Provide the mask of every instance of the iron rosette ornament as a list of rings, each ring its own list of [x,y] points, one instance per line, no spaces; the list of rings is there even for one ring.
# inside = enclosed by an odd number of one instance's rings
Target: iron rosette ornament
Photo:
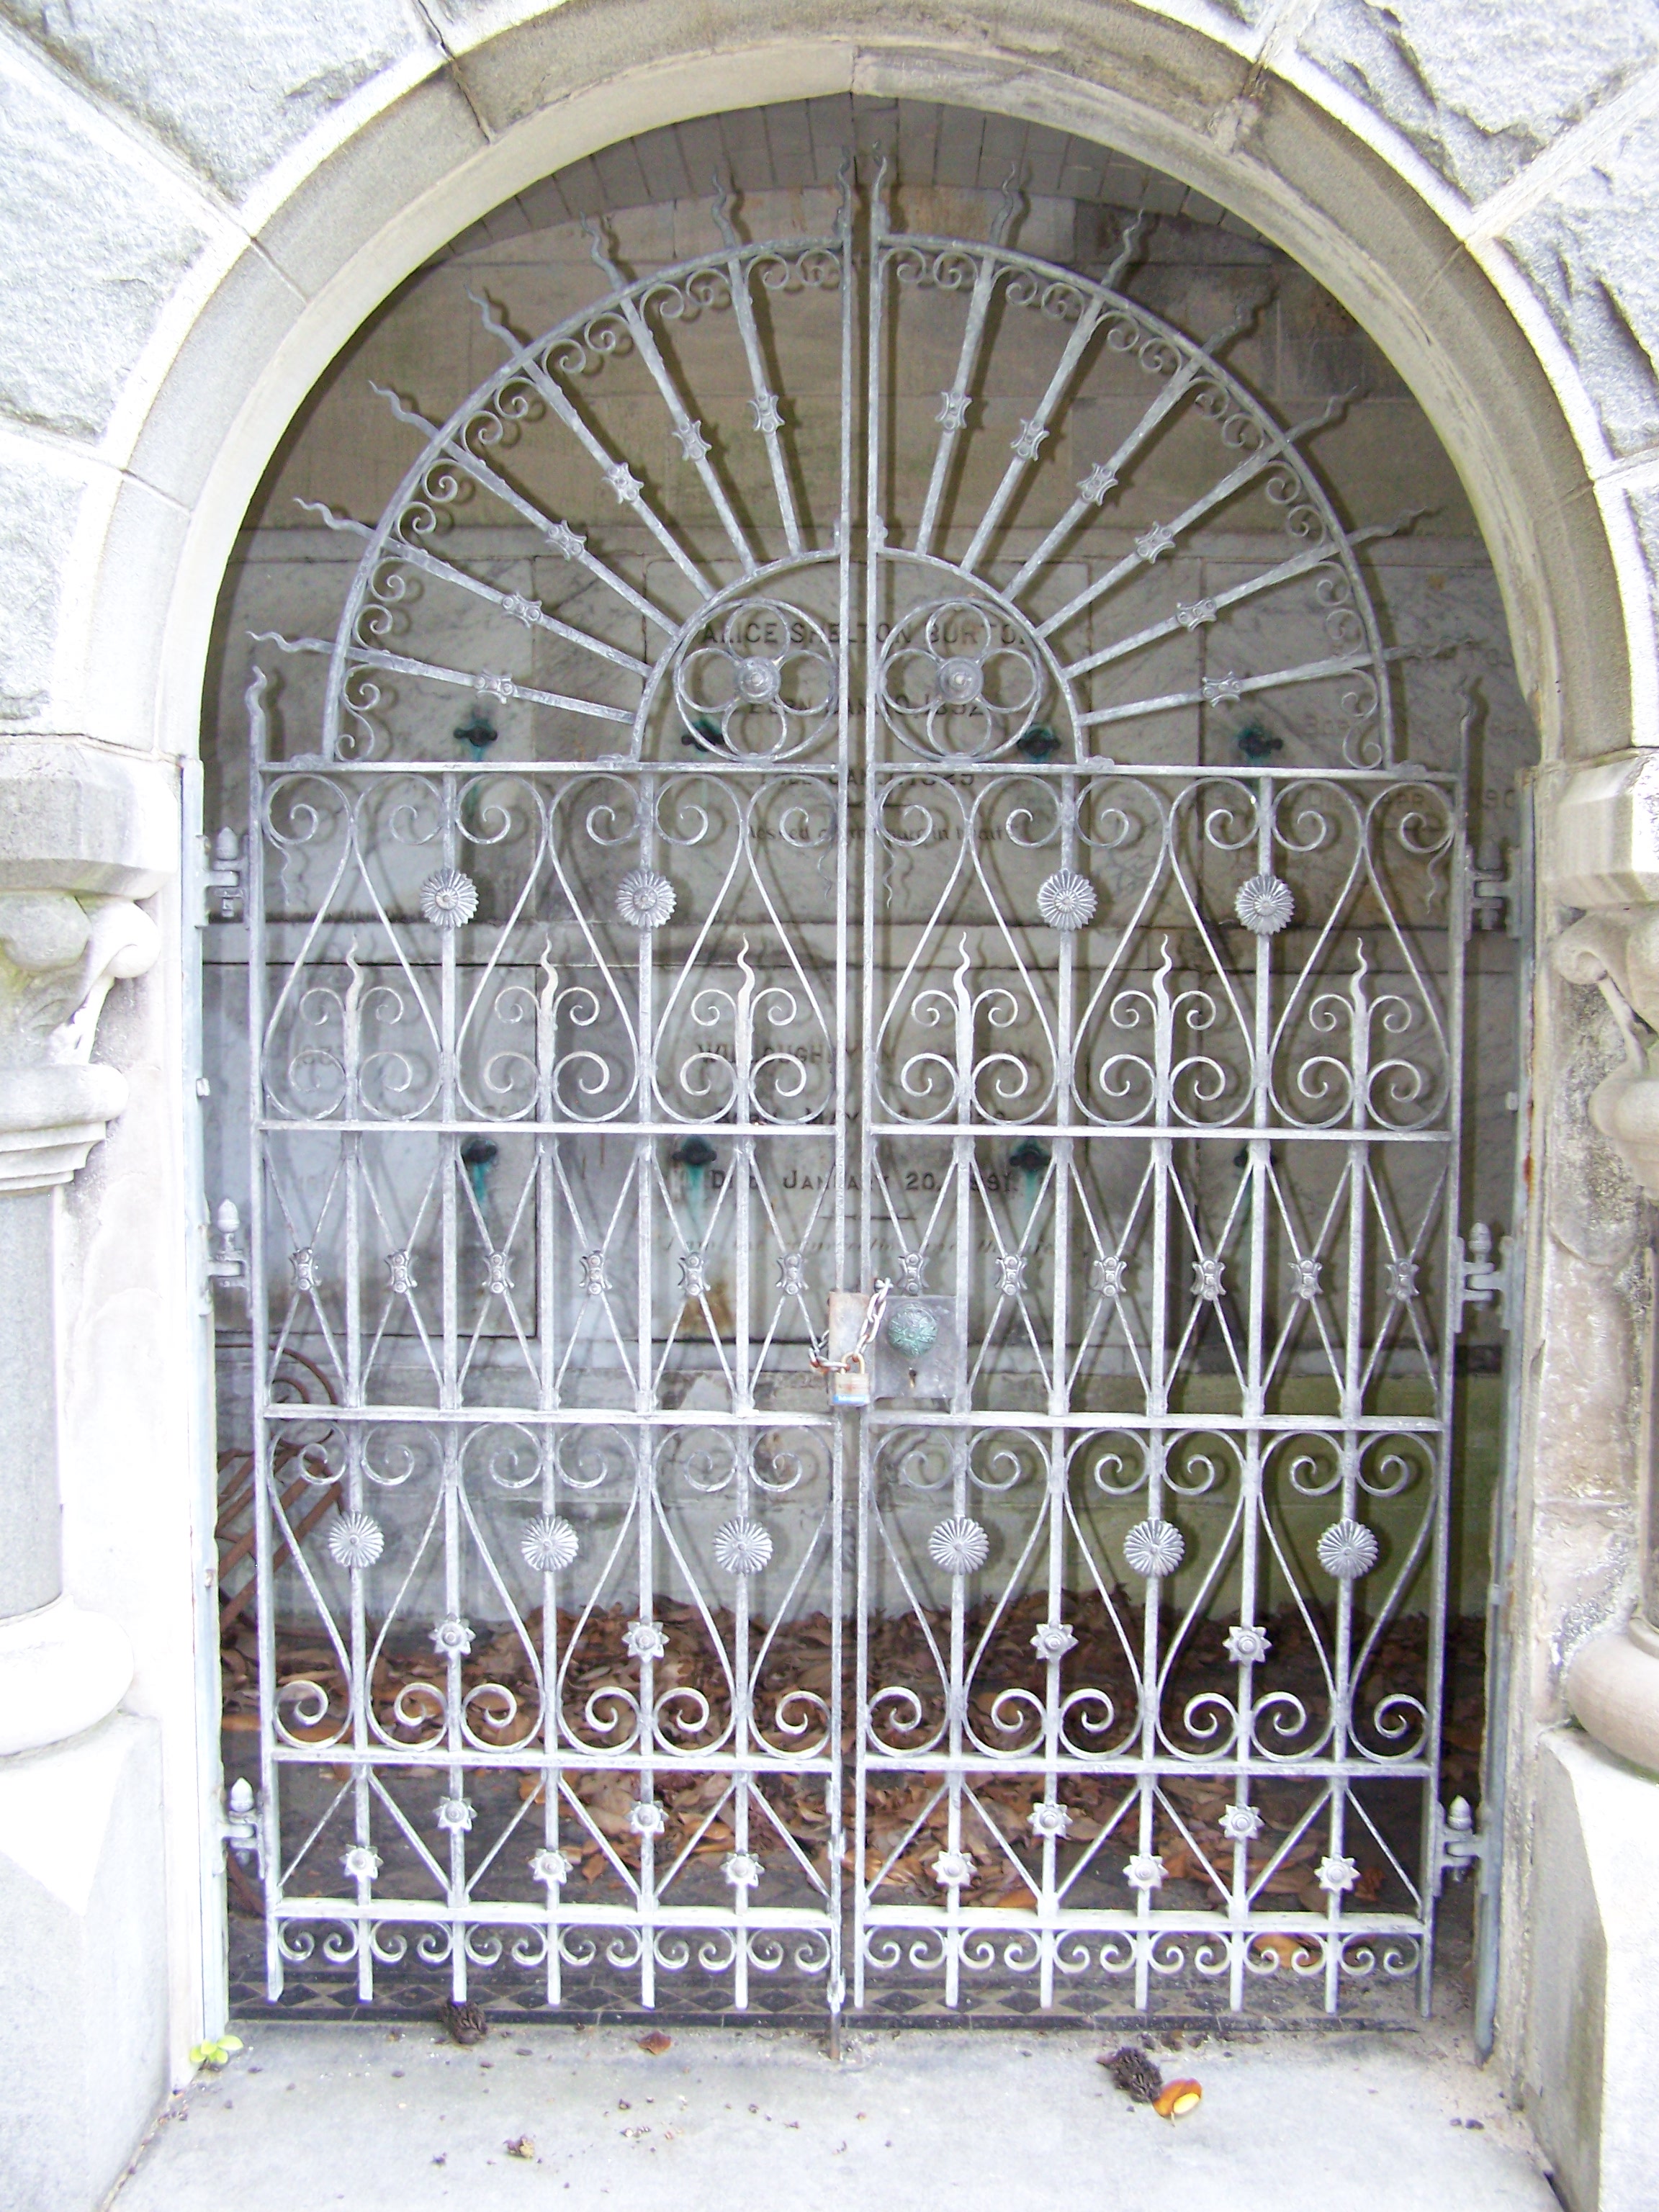
[[[905,750],[948,761],[986,761],[1008,757],[1041,725],[1054,683],[1047,653],[1024,620],[1009,608],[964,593],[917,606],[896,623],[884,643],[877,672],[877,695],[883,719]]]
[[[684,744],[716,761],[781,761],[805,756],[836,729],[840,691],[840,660],[825,628],[816,617],[777,598],[750,597],[702,623],[673,665],[673,695]]]

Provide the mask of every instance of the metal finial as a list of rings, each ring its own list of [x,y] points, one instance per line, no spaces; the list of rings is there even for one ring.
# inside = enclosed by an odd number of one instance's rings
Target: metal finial
[[[1006,244],[1014,224],[1024,210],[1027,200],[1023,188],[1024,162],[1017,162],[1011,168],[1000,191],[999,206],[990,228],[990,243],[998,248]]]

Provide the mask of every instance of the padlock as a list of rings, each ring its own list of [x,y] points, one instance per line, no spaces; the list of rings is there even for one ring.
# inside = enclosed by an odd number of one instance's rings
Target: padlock
[[[836,1407],[867,1407],[871,1402],[870,1376],[863,1352],[854,1352],[831,1371],[830,1404]]]

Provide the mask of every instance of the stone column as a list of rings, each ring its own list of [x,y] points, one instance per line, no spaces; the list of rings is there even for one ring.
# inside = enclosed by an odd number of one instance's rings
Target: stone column
[[[1654,1296],[1659,1199],[1659,756],[1631,753],[1575,770],[1563,781],[1546,832],[1542,889],[1566,924],[1551,944],[1551,964],[1566,982],[1595,989],[1612,1018],[1621,1047],[1619,1060],[1588,1092],[1587,1119],[1634,1186],[1638,1208],[1632,1227],[1649,1255],[1646,1354],[1624,1383],[1642,1412],[1633,1436],[1636,1490],[1629,1619],[1618,1629],[1589,1637],[1569,1656],[1562,1688],[1573,1717],[1601,1744],[1650,1772],[1659,1774],[1659,1423],[1655,1391],[1659,1389],[1659,1299]],[[1604,1218],[1619,1206],[1610,1190],[1599,1209]]]
[[[131,1654],[123,1632],[110,1620],[81,1612],[62,1589],[57,1454],[55,1190],[68,1182],[127,1099],[125,1077],[90,1060],[100,1013],[112,984],[143,974],[156,958],[156,927],[129,893],[159,888],[156,871],[131,865],[131,807],[118,769],[98,756],[70,761],[58,746],[9,750],[7,848],[0,855],[0,1401],[7,1406],[7,1443],[0,1469],[0,1758],[69,1739],[113,1711],[131,1678]]]
[[[133,1650],[117,1622],[78,1606],[64,1585],[59,1471],[63,1346],[76,1316],[62,1310],[58,1243],[64,1191],[128,1100],[126,1077],[93,1058],[100,1011],[112,986],[149,969],[160,950],[157,927],[138,902],[161,887],[176,866],[178,830],[166,772],[68,740],[0,740],[0,2140],[7,2143],[4,2202],[23,2212],[88,2212],[106,2197],[166,2087],[168,2008],[160,1747],[155,1723],[118,1711],[133,1677]]]

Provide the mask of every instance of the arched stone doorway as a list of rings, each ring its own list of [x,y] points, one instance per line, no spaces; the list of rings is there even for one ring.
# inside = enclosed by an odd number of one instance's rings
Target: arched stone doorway
[[[231,223],[215,200],[210,245],[109,372],[109,404],[19,404],[64,441],[42,474],[36,452],[17,491],[28,555],[19,574],[43,617],[13,655],[18,708],[7,774],[19,794],[20,887],[148,897],[167,874],[178,763],[191,757],[214,598],[246,501],[296,408],[363,313],[459,228],[532,180],[644,126],[724,106],[738,71],[744,98],[906,89],[1069,127],[1139,154],[1261,224],[1355,311],[1420,394],[1474,499],[1497,567],[1547,758],[1644,743],[1653,701],[1651,627],[1638,525],[1640,433],[1603,429],[1605,380],[1504,246],[1519,212],[1548,201],[1639,108],[1639,92],[1599,118],[1541,70],[1538,101],[1516,93],[1550,160],[1504,159],[1500,189],[1407,148],[1399,101],[1327,46],[1314,61],[1284,11],[1206,36],[1139,8],[1013,26],[914,8],[820,23],[737,15],[713,58],[672,11],[596,5],[465,33],[389,67],[327,127],[297,143],[287,121],[242,162]],[[141,992],[115,998],[103,1048],[141,1074],[137,1099],[60,1212],[64,1309],[58,1424],[70,1585],[127,1630],[140,1660],[129,1705],[164,1751],[163,1820],[127,1858],[137,1923],[159,1929],[158,1853],[167,1832],[168,2018],[128,2071],[133,2116],[216,2009],[218,1900],[199,1886],[220,1820],[198,1723],[206,1693],[197,1658],[212,1642],[200,1580],[210,1511],[198,1310],[208,1228],[188,1163],[195,1140],[188,1028],[163,964]],[[1526,1822],[1538,1721],[1556,1717],[1559,1665],[1574,1635],[1619,1608],[1636,1455],[1630,1286],[1597,1255],[1575,1268],[1527,1410],[1542,1457],[1524,1523],[1513,1611],[1538,1629],[1515,1766]],[[1644,897],[1656,879],[1640,848],[1639,761],[1625,761],[1569,873],[1575,902]],[[133,128],[121,84],[90,65],[70,100],[112,112],[104,152]],[[1537,2080],[1541,2061],[1523,2057],[1525,1975],[1516,1974],[1506,2020],[1508,2063]],[[45,319],[25,328],[51,381],[67,342]],[[91,811],[45,803],[65,762],[76,790],[108,792]],[[1596,252],[1568,226],[1561,265],[1601,283]],[[182,918],[163,899],[163,948],[182,945]],[[1596,1004],[1567,997],[1565,1018],[1592,1028]],[[123,1346],[123,1388],[108,1388],[108,1354]],[[193,1246],[176,1225],[192,1209],[200,1218]]]

